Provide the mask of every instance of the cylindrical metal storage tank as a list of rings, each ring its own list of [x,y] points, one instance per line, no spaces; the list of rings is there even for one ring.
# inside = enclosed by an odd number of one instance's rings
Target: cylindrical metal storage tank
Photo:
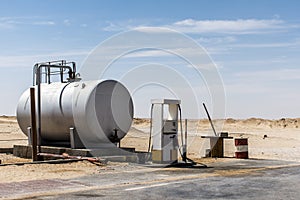
[[[235,156],[236,158],[247,159],[249,158],[248,153],[248,139],[246,138],[235,138],[235,149],[236,147]]]
[[[131,125],[133,118],[133,104],[132,99],[127,89],[120,83],[114,80],[99,80],[95,81],[90,81],[80,82],[41,84],[41,137],[44,141],[59,142],[70,142],[70,128],[74,127],[78,133],[79,137],[87,148],[94,148],[110,143],[115,135],[114,129],[117,129],[117,135],[120,140],[126,135]],[[29,89],[22,94],[17,107],[17,120],[22,131],[27,135],[27,128],[31,126],[30,119],[30,106]]]

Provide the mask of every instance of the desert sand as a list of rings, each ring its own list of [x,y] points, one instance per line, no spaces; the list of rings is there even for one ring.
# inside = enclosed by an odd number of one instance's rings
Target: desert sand
[[[228,132],[230,136],[248,138],[249,148],[249,157],[256,159],[271,159],[300,162],[300,118],[294,119],[283,118],[275,120],[271,120],[255,118],[241,120],[234,119],[218,120],[213,120],[218,132]],[[82,162],[59,164],[49,164],[14,166],[1,166],[0,173],[0,182],[10,182],[28,180],[55,178],[68,178],[103,172],[118,170],[131,164],[126,163],[110,163],[107,165],[95,165],[86,161]],[[203,157],[209,144],[207,139],[200,138],[203,135],[213,135],[213,133],[208,120],[204,119],[200,120],[188,120],[188,157],[199,160],[199,158]],[[147,151],[148,147],[150,124],[149,119],[135,119],[131,129],[124,139],[120,142],[122,147],[134,147],[138,151]],[[15,117],[2,116],[0,119],[0,148],[9,148],[16,144],[27,144],[27,137],[21,131]],[[1,163],[9,163],[30,161],[30,159],[17,158],[11,155],[3,153],[0,156]],[[226,157],[234,157],[234,140],[225,140],[224,152]],[[208,158],[202,162],[212,162]]]
[[[276,120],[271,120],[255,118],[249,118],[251,119],[239,120],[232,119],[220,120],[214,120],[215,127],[218,132],[228,132],[231,137],[238,138],[248,138],[248,144],[249,155],[251,158],[264,159],[274,159],[294,161],[300,161],[300,118],[294,119],[283,118]],[[189,157],[196,158],[204,156],[205,150],[209,147],[208,139],[201,138],[202,135],[212,135],[214,134],[208,120],[204,119],[200,120],[188,120],[188,145]],[[122,142],[123,146],[128,146],[135,147],[139,150],[146,151],[148,146],[148,141],[150,126],[149,120],[141,119],[136,119],[131,130]],[[234,157],[234,153],[235,149],[233,140],[225,140],[225,147],[224,145],[225,156],[230,157]],[[179,133],[179,140],[181,136]],[[183,130],[184,128],[184,122],[183,124]],[[264,138],[265,134],[267,137]]]

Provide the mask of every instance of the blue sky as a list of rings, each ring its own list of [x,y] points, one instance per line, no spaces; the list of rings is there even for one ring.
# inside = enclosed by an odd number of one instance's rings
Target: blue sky
[[[50,0],[39,1],[35,0],[22,1],[12,0],[0,0],[0,82],[1,94],[0,114],[15,115],[15,108],[20,95],[32,84],[32,65],[37,62],[60,59],[74,60],[80,65],[91,50],[100,43],[117,33],[139,27],[167,27],[186,34],[205,48],[216,64],[222,77],[226,93],[226,117],[242,118],[255,117],[269,118],[300,117],[300,94],[299,90],[300,82],[300,26],[299,1],[254,1],[229,1],[181,1],[177,0],[163,1],[120,1],[112,0],[108,1]],[[138,115],[148,116],[148,108],[137,110]]]

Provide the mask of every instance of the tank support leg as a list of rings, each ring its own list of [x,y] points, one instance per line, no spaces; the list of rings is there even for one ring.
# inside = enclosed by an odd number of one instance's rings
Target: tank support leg
[[[71,148],[74,149],[78,149],[85,148],[85,147],[82,142],[76,130],[76,128],[72,127],[70,129],[70,140]]]
[[[28,141],[28,145],[32,145],[32,134],[31,127],[28,127],[27,130]]]

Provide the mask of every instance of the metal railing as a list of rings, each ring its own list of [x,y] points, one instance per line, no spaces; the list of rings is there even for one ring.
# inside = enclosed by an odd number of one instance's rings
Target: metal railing
[[[57,60],[59,61],[54,61],[38,63],[35,64],[33,70],[33,85],[38,85],[43,82],[41,81],[43,80],[42,75],[44,75],[45,84],[46,83],[50,84],[51,82],[51,76],[55,75],[59,75],[60,77],[60,82],[64,83],[68,82],[72,82],[76,80],[76,63],[74,62],[68,62],[64,60]],[[68,77],[69,78],[64,78],[67,73]],[[53,71],[54,68],[57,71]]]

